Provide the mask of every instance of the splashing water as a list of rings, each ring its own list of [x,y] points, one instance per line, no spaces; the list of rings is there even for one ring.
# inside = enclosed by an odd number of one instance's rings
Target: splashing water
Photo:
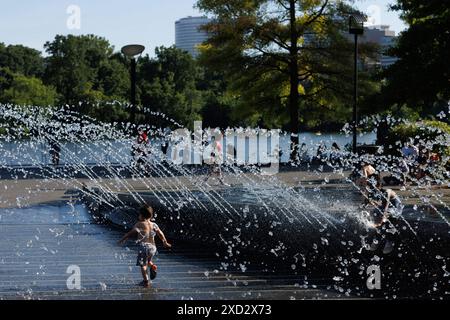
[[[276,265],[283,265],[293,273],[317,272],[328,275],[336,284],[337,291],[350,289],[357,294],[365,291],[366,268],[373,264],[381,264],[388,280],[399,276],[395,269],[401,269],[412,263],[418,276],[412,280],[424,287],[423,293],[432,290],[444,295],[448,294],[447,263],[450,253],[440,244],[448,240],[450,231],[448,198],[440,191],[449,186],[448,173],[443,166],[434,166],[427,179],[412,179],[412,184],[404,194],[408,209],[399,217],[400,225],[393,233],[396,237],[395,250],[390,254],[383,255],[378,251],[368,249],[375,234],[384,239],[388,233],[373,228],[373,208],[360,208],[359,204],[366,190],[349,177],[350,171],[362,161],[376,164],[379,171],[401,175],[398,165],[399,158],[378,154],[357,157],[346,151],[282,169],[278,175],[262,175],[258,165],[236,165],[232,160],[223,166],[224,178],[230,182],[230,186],[217,186],[204,179],[205,171],[202,167],[178,164],[167,157],[173,146],[164,154],[161,150],[161,144],[168,139],[166,130],[147,126],[136,126],[125,123],[102,123],[64,107],[57,109],[44,109],[30,106],[0,105],[0,159],[1,181],[9,180],[0,188],[15,199],[16,207],[24,207],[36,193],[42,193],[44,183],[58,189],[77,190],[79,198],[84,200],[92,210],[113,224],[129,228],[136,218],[135,208],[147,202],[156,209],[158,223],[166,227],[170,236],[181,240],[198,241],[215,248],[226,267],[233,266],[245,273],[249,265],[260,264],[277,273]],[[152,141],[146,148],[147,157],[137,157],[131,152],[139,130],[147,131]],[[11,183],[27,179],[36,183],[27,190],[9,190]],[[449,136],[438,136],[440,144],[450,144]],[[430,273],[437,274],[437,282],[428,283],[427,278]],[[403,288],[398,287],[384,291],[389,295],[400,292]],[[0,204],[7,206],[11,199],[0,197]],[[53,160],[64,165],[49,165]],[[432,148],[429,142],[422,140],[423,144]],[[170,125],[179,125],[170,120]],[[153,113],[164,118],[163,114]]]

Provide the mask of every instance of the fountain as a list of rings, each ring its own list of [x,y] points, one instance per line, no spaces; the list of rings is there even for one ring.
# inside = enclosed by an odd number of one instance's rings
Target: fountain
[[[156,219],[171,240],[206,247],[216,253],[224,269],[238,269],[243,272],[254,265],[262,266],[267,272],[316,275],[320,274],[330,280],[330,287],[342,293],[361,296],[375,294],[366,288],[367,270],[374,265],[381,267],[387,286],[377,294],[392,297],[408,295],[425,297],[430,295],[448,299],[449,283],[447,265],[450,255],[446,245],[450,237],[449,210],[448,204],[428,182],[416,181],[417,186],[411,189],[415,204],[406,208],[403,217],[403,228],[399,232],[397,246],[392,254],[385,255],[367,250],[367,240],[373,232],[367,211],[358,207],[362,191],[348,176],[348,172],[362,159],[343,154],[339,165],[328,159],[317,165],[311,165],[310,174],[318,180],[309,183],[289,182],[281,174],[294,174],[299,168],[285,166],[279,175],[262,175],[258,165],[239,166],[232,163],[224,165],[225,177],[231,181],[231,186],[218,186],[203,180],[197,166],[184,165],[168,160],[161,151],[160,140],[154,138],[149,148],[150,157],[145,158],[140,166],[132,164],[131,148],[137,127],[121,123],[100,123],[94,119],[78,114],[67,107],[56,109],[45,109],[29,106],[0,105],[0,179],[44,181],[51,181],[77,192],[79,197],[99,222],[106,222],[120,229],[130,228],[137,218],[136,209],[144,203],[151,204],[157,212]],[[380,163],[384,171],[396,172],[394,158],[375,154],[370,160]],[[57,145],[62,165],[51,166],[51,145]],[[165,131],[149,126],[142,126],[152,137],[165,136]],[[26,194],[16,194],[17,207],[21,207],[26,200]],[[448,178],[437,173],[437,185],[448,185]],[[420,206],[435,208],[431,217]],[[339,180],[333,188],[329,175]],[[413,294],[410,287],[415,282],[417,289]]]

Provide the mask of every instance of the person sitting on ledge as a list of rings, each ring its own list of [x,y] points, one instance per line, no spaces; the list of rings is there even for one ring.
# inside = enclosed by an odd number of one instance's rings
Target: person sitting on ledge
[[[364,180],[364,183],[367,184],[367,182],[371,177],[375,177],[376,175],[376,170],[371,164],[366,162],[362,162],[361,167],[362,172],[362,176]]]
[[[137,243],[139,248],[136,266],[140,266],[143,279],[142,285],[147,288],[149,287],[149,280],[147,272],[148,268],[150,269],[150,280],[155,279],[157,272],[157,266],[152,261],[153,256],[155,255],[157,250],[154,238],[156,234],[161,240],[165,248],[171,248],[171,244],[168,243],[163,232],[161,230],[156,223],[150,221],[153,219],[153,208],[147,205],[143,205],[139,211],[139,222],[135,224],[132,230],[126,234],[124,236],[119,242],[120,246],[133,236],[137,236]]]
[[[371,196],[370,192],[376,184],[376,180],[377,180],[379,176],[376,170],[372,165],[365,161],[360,161],[360,170],[355,169],[354,173],[351,174],[354,179],[355,183],[360,189],[362,195],[364,199],[362,207],[366,207],[369,203],[368,200]]]

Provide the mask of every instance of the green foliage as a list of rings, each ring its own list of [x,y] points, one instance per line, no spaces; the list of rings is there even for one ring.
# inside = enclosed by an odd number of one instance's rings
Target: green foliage
[[[20,45],[12,45],[6,46],[2,43],[0,43],[0,67],[6,67],[14,73],[18,73],[26,76],[30,76],[41,77],[44,71],[44,59],[39,51]]]
[[[416,144],[420,142],[432,144],[435,152],[443,153],[450,156],[450,148],[449,144],[450,134],[450,125],[440,121],[432,121],[428,120],[426,121],[400,124],[392,128],[388,133],[386,143],[388,153],[400,154],[399,153],[401,146],[408,142],[412,142]]]
[[[64,103],[76,105],[81,101],[83,102],[98,98],[108,100],[125,96],[130,85],[127,66],[120,62],[117,57],[113,55],[114,49],[106,39],[92,35],[72,36],[74,35],[63,36],[59,35],[51,42],[47,42],[44,47],[49,56],[46,59],[47,66],[44,77],[46,83],[53,85],[57,90],[61,97],[60,103]]]
[[[0,45],[0,60],[3,64],[0,68],[0,100],[5,103],[43,105],[69,104],[77,111],[103,121],[127,121],[131,115],[128,110],[116,102],[129,102],[130,90],[130,61],[120,53],[114,53],[114,49],[106,39],[92,35],[75,36],[71,35],[65,36],[57,35],[54,40],[45,44],[46,53],[45,68],[39,72],[35,71],[24,60],[27,53],[35,66],[40,64],[31,58],[41,57],[37,51],[19,46],[8,46]],[[183,125],[192,126],[194,121],[201,119],[201,109],[210,110],[216,104],[220,104],[220,97],[226,85],[218,74],[210,75],[188,54],[174,47],[168,48],[156,48],[156,58],[150,59],[147,55],[138,61],[138,81],[137,85],[138,103],[152,111],[163,113]],[[166,121],[161,121],[162,117],[152,117],[140,114],[138,120],[162,126],[171,125]],[[27,74],[40,74],[35,77]]]
[[[258,1],[198,0],[198,7],[215,18],[205,29],[213,35],[201,48],[200,62],[209,68],[223,73],[229,85],[227,93],[237,98],[237,102],[233,110],[233,116],[251,125],[261,125],[267,127],[295,127],[295,115],[300,109],[300,118],[305,128],[327,125],[332,122],[347,122],[351,117],[351,104],[347,103],[351,100],[352,87],[352,46],[347,37],[347,15],[355,10],[344,2],[320,0],[315,1],[305,0],[298,1],[288,0],[276,1],[272,0]],[[379,89],[370,77],[360,76],[361,95],[368,95]],[[373,57],[379,49],[369,45],[361,45],[361,53],[362,57]],[[293,21],[292,10],[296,16]],[[291,104],[297,100],[299,105]]]
[[[0,67],[0,92],[2,92],[7,89],[10,88],[14,79],[14,75],[9,68],[5,67]]]
[[[445,105],[450,99],[450,66],[448,62],[450,49],[450,10],[447,1],[435,0],[397,0],[393,9],[401,12],[401,17],[410,26],[407,30],[401,33],[396,45],[388,54],[396,56],[400,59],[386,71],[387,84],[384,90],[385,101],[390,104],[405,104],[419,110],[422,117],[438,113],[443,102]]]
[[[4,103],[6,102],[21,105],[50,106],[55,105],[57,99],[57,95],[56,91],[53,87],[44,85],[40,79],[33,77],[28,77],[21,75],[15,75],[8,88],[1,93],[0,97],[0,101]]]
[[[201,75],[201,71],[192,57],[187,53],[174,47],[166,48],[161,46],[155,50],[156,56],[153,60],[146,56],[139,61],[139,69],[138,76],[139,82],[140,100],[143,106],[147,106],[154,112],[162,112],[172,119],[189,127],[192,127],[195,120],[200,120],[200,111],[203,105],[202,92],[196,88],[196,83]],[[161,119],[152,118],[152,124]],[[168,123],[158,123],[161,125],[168,125]]]
[[[212,1],[202,1],[226,22],[205,47],[200,63],[188,54],[175,48],[156,48],[156,56],[152,58],[145,56],[138,60],[137,91],[139,104],[149,110],[162,113],[186,126],[192,126],[193,121],[203,119],[204,125],[213,127],[248,126],[287,128],[291,117],[289,106],[291,93],[289,52],[285,50],[271,51],[277,39],[289,45],[290,29],[282,22],[283,16],[267,16],[268,10],[267,4],[274,1]],[[51,105],[64,104],[74,105],[75,110],[103,121],[128,121],[130,117],[129,111],[113,101],[128,102],[130,94],[129,60],[115,50],[106,39],[94,35],[66,36],[59,35],[45,44],[46,58],[42,57],[38,51],[21,46],[5,46],[0,43],[0,101],[20,104]],[[299,31],[298,44],[300,49],[297,56],[299,83],[296,90],[300,98],[298,105],[304,129],[329,128],[336,130],[351,118],[350,96],[351,92],[351,46],[340,31],[346,28],[346,22],[337,18],[348,7],[333,3],[324,7],[326,14],[313,18],[315,10],[320,10],[324,1],[302,1],[303,7],[298,6],[295,24]],[[363,73],[360,86],[362,97],[378,89]],[[138,120],[160,126],[171,125],[160,117],[140,114]],[[372,49],[362,46],[363,56],[368,56]]]
[[[299,121],[302,130],[337,130],[352,118],[352,102],[353,47],[347,36],[347,16],[355,11],[351,5],[354,1],[308,0],[199,0],[197,6],[215,19],[204,28],[212,34],[211,38],[199,48],[202,53],[198,61],[176,48],[157,47],[155,58],[143,57],[138,60],[138,103],[152,111],[164,113],[169,117],[186,126],[192,126],[194,120],[203,119],[204,125],[213,127],[242,126],[274,127],[289,130]],[[114,101],[128,102],[130,94],[129,60],[115,50],[106,39],[92,35],[59,35],[45,44],[46,57],[36,50],[19,45],[0,45],[0,102],[43,106],[61,104],[75,105],[78,111],[104,121],[121,121],[130,119],[129,112]],[[450,96],[450,67],[448,63],[450,23],[450,10],[444,0],[397,0],[392,8],[400,12],[402,18],[410,27],[400,35],[396,46],[387,54],[396,56],[400,59],[386,71],[360,70],[359,93],[360,115],[377,114],[405,119],[415,122],[422,118],[431,118],[447,106]],[[400,137],[403,142],[414,137],[432,139],[434,132],[417,125],[402,125],[391,129],[390,143],[393,148]],[[373,59],[381,50],[374,45],[360,44],[361,59]],[[160,126],[171,125],[157,117],[141,114],[137,119]],[[423,122],[427,128],[439,128],[447,133],[448,127],[439,122]]]

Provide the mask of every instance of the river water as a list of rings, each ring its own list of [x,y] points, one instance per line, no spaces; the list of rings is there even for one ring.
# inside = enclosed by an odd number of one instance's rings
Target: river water
[[[87,165],[94,165],[104,163],[123,165],[129,164],[132,159],[131,154],[132,141],[114,141],[86,142],[82,145],[68,142],[61,142],[60,165],[66,165],[83,163]],[[47,143],[22,140],[23,141],[10,142],[0,141],[0,166],[36,166],[47,165],[51,163],[50,148]],[[339,133],[321,135],[312,133],[302,133],[300,136],[300,144],[305,144],[308,156],[315,156],[319,146],[324,145],[329,149],[334,141],[343,149],[352,142],[352,136]],[[289,159],[290,137],[287,135],[280,135],[280,163],[286,163]],[[258,153],[254,146],[252,146],[248,138],[243,138],[235,137],[235,145],[240,145],[244,147],[245,161],[249,163],[249,158],[252,153]],[[358,144],[371,144],[375,143],[376,137],[375,133],[359,134],[358,139]],[[151,141],[152,145],[159,149],[161,141]],[[172,154],[172,148],[168,147],[168,154]],[[240,143],[237,139],[247,139]],[[227,144],[226,140],[222,143]]]

